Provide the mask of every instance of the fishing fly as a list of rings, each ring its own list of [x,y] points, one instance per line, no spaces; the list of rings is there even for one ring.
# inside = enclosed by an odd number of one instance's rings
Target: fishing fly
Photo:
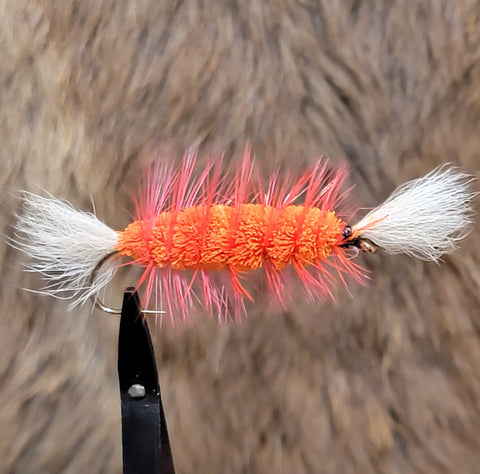
[[[402,253],[425,260],[438,261],[442,255],[454,251],[457,242],[468,234],[472,221],[471,201],[475,194],[471,189],[472,177],[449,165],[445,165],[399,187],[384,203],[370,211],[356,223],[347,222],[341,209],[347,194],[342,189],[347,173],[345,165],[332,169],[324,159],[319,161],[309,170],[296,178],[275,174],[265,181],[259,179],[248,150],[239,168],[231,175],[224,172],[220,160],[210,164],[195,175],[196,154],[187,153],[178,169],[164,161],[151,167],[144,180],[141,193],[135,198],[136,217],[123,231],[115,231],[100,221],[94,214],[79,211],[64,200],[22,192],[23,208],[18,216],[13,244],[29,256],[28,270],[41,273],[48,283],[39,292],[70,300],[70,309],[93,297],[102,309],[110,311],[99,299],[99,293],[108,285],[119,266],[136,265],[145,269],[135,288],[144,288],[143,304],[147,304],[153,294],[169,315],[180,314],[185,318],[196,303],[223,319],[229,312],[236,316],[245,312],[245,300],[253,300],[249,274],[263,272],[265,284],[272,301],[285,307],[299,285],[309,299],[332,297],[332,284],[337,280],[345,284],[348,278],[363,282],[367,273],[351,258],[362,252]]]

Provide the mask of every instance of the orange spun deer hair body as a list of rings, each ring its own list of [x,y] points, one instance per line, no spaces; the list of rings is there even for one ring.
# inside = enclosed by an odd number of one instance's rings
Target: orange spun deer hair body
[[[184,316],[195,300],[202,301],[207,310],[215,310],[219,315],[244,313],[244,298],[254,301],[245,274],[258,269],[263,269],[270,300],[283,307],[295,288],[294,280],[300,281],[308,299],[331,297],[331,281],[337,278],[345,284],[345,274],[361,281],[364,276],[360,268],[348,258],[348,252],[341,248],[346,223],[335,210],[344,196],[340,191],[347,173],[343,167],[333,170],[321,160],[311,169],[295,179],[273,175],[265,185],[254,173],[248,149],[242,163],[233,176],[224,175],[219,161],[210,164],[195,179],[193,171],[196,159],[195,155],[187,155],[178,171],[167,165],[154,167],[146,177],[142,194],[135,200],[138,218],[119,233],[115,248],[120,255],[131,258],[129,263],[144,266],[145,270],[138,286],[146,281],[146,301],[155,289],[160,293],[169,313],[181,312]]]
[[[242,272],[261,268],[266,261],[271,262],[275,270],[280,271],[293,262],[306,266],[320,263],[331,255],[334,247],[342,240],[342,234],[345,224],[336,215],[334,211],[323,211],[318,208],[308,208],[304,206],[290,206],[279,208],[257,204],[241,204],[236,208],[220,204],[209,206],[194,206],[177,212],[165,211],[160,214],[152,225],[141,221],[132,222],[119,236],[116,248],[121,255],[125,255],[145,264],[153,263],[160,268],[170,266],[176,270],[223,270],[227,267]]]

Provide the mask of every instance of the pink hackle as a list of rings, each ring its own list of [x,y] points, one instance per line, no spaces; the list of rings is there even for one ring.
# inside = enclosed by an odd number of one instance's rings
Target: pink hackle
[[[151,235],[154,221],[162,211],[179,211],[187,207],[203,205],[210,206],[220,204],[235,206],[248,202],[281,208],[299,203],[307,208],[317,207],[323,210],[335,210],[345,197],[341,190],[347,174],[344,165],[332,171],[323,160],[318,161],[311,170],[296,178],[289,176],[280,178],[278,173],[272,174],[266,186],[254,173],[250,149],[246,147],[241,165],[232,178],[222,172],[222,159],[217,159],[209,162],[195,179],[196,154],[191,151],[186,154],[178,171],[174,171],[172,164],[159,160],[148,170],[143,183],[141,193],[135,200],[137,219],[142,222],[142,231],[147,241]],[[206,311],[222,320],[231,315],[236,319],[245,313],[245,300],[254,301],[250,291],[242,283],[243,274],[234,269],[215,271],[202,270],[194,271],[182,271],[169,268],[159,268],[151,263],[134,261],[128,263],[144,265],[145,269],[137,287],[146,284],[143,300],[144,305],[148,304],[154,292],[156,304],[162,304],[173,324],[175,314],[180,313],[185,320],[199,301]],[[346,258],[341,248],[335,248],[333,254],[325,262],[333,272],[324,265],[311,265],[307,267],[297,262],[280,271],[267,261],[263,266],[267,290],[272,304],[282,309],[286,308],[295,286],[294,275],[300,283],[308,300],[332,298],[331,284],[337,274],[342,283],[346,284],[344,275],[349,275],[360,282],[363,278],[363,273],[358,266]],[[234,230],[240,223],[232,221],[231,225]],[[302,221],[298,230],[300,234]]]

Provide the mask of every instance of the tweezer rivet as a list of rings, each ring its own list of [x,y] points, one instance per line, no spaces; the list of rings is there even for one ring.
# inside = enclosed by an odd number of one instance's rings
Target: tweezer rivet
[[[140,398],[144,397],[146,393],[145,388],[143,385],[139,384],[132,384],[128,391],[128,395],[132,398]]]

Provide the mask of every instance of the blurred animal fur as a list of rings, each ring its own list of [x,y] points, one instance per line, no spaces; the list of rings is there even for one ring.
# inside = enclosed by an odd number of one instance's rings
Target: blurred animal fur
[[[193,144],[204,154],[224,150],[229,158],[249,142],[264,167],[311,162],[323,152],[335,161],[349,160],[355,184],[352,201],[376,204],[401,183],[449,160],[470,172],[480,173],[480,4],[475,1],[300,1],[214,2],[210,1],[138,2],[97,1],[33,2],[7,0],[1,8],[0,133],[1,232],[8,236],[18,202],[13,192],[23,187],[38,192],[38,185],[86,210],[94,196],[97,214],[114,228],[128,222],[126,185],[137,178],[156,144],[165,143],[178,154]],[[439,266],[402,257],[367,256],[363,259],[372,272],[369,286],[338,291],[337,302],[312,309],[301,301],[289,314],[266,318],[258,304],[242,324],[219,326],[208,320],[154,331],[164,400],[177,472],[331,472],[476,472],[480,461],[480,354],[479,321],[480,248],[475,237],[478,225],[459,252]],[[84,307],[65,315],[65,304],[27,293],[20,288],[38,285],[36,277],[22,273],[18,254],[4,244],[0,249],[1,275],[0,298],[0,455],[2,472],[119,472],[121,468],[120,410],[115,369],[117,321]]]

